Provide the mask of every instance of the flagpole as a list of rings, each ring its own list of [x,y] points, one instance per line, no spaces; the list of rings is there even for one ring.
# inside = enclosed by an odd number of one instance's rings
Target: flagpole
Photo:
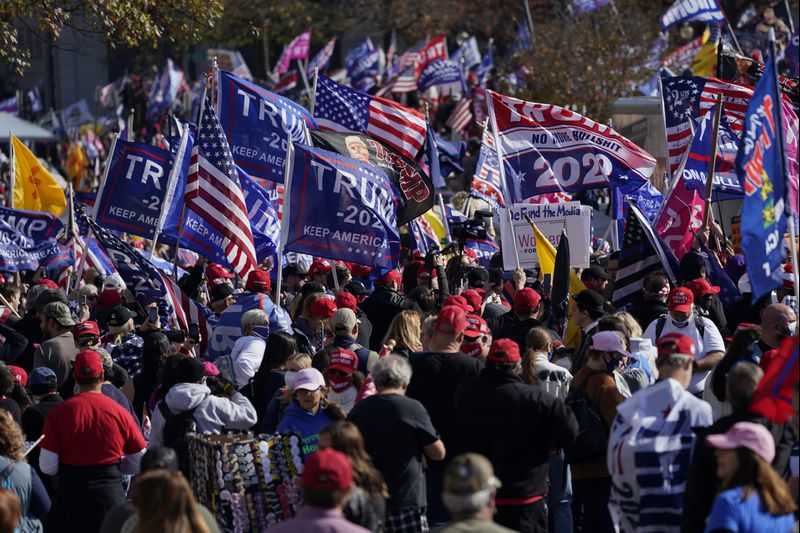
[[[721,8],[721,7],[717,1],[721,13],[722,13],[725,20],[726,27],[737,50],[740,55],[745,55],[740,45],[728,18],[726,13]],[[721,51],[722,46],[719,50]]]
[[[126,140],[130,142],[134,140],[133,132],[134,110],[135,109],[131,108],[128,115],[127,122]]]
[[[510,231],[512,238],[512,247],[514,251],[515,261],[518,269],[520,265],[519,253],[517,247],[517,239],[511,214],[511,210],[512,204],[509,200],[506,181],[503,157],[498,135],[496,119],[492,98],[493,91],[487,89],[487,103],[489,118],[491,122],[493,135],[495,142],[495,148],[498,157],[500,178],[502,182],[502,187]]]
[[[313,88],[313,92],[311,96],[310,107],[310,112],[313,118],[315,108],[316,100],[317,88],[319,72],[317,67],[315,67],[314,72]]]
[[[166,186],[166,192],[164,200],[161,205],[149,252],[148,259],[152,259],[154,253],[157,245],[159,234],[161,231],[167,211],[172,203],[177,182],[177,180],[182,168],[185,155],[185,150],[188,140],[189,129],[185,128],[181,136],[181,138]]]
[[[709,173],[706,182],[706,194],[703,219],[703,229],[708,228],[709,219],[711,208],[713,184],[713,179],[715,171],[718,142],[718,135],[722,112],[722,92],[717,97],[715,114],[713,127],[711,156],[709,166]]]
[[[291,205],[291,196],[290,191],[292,179],[294,148],[291,135],[289,135],[288,140],[284,179],[284,199],[282,215],[280,236],[278,246],[276,251],[277,259],[276,286],[276,292],[275,301],[276,305],[280,306],[283,260],[283,253],[287,236],[287,231]]]
[[[795,303],[800,302],[800,285],[797,281],[800,274],[798,267],[798,253],[795,235],[795,222],[788,199],[790,182],[790,177],[787,171],[785,143],[783,124],[782,96],[779,81],[777,66],[774,28],[770,28],[770,51],[774,77],[773,82],[775,89],[777,122],[776,133],[780,155],[781,178],[784,183],[783,214],[787,219],[787,228],[789,235],[789,244],[791,260],[795,279],[793,284],[794,289]]]
[[[7,207],[14,208],[14,194],[16,174],[15,169],[16,166],[15,161],[15,152],[14,148],[13,139],[9,135],[9,143],[10,165],[10,186],[9,195],[7,203]]]
[[[296,59],[296,61],[300,74],[302,80],[305,88],[308,94],[311,95],[311,88],[308,81],[304,66],[300,59]]]

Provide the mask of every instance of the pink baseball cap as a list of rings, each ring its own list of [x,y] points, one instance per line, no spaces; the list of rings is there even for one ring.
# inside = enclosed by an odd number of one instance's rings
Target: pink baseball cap
[[[727,450],[742,447],[749,449],[770,464],[775,456],[775,447],[774,440],[771,433],[762,425],[750,422],[738,422],[731,427],[726,433],[710,435],[706,436],[706,443],[713,448]]]
[[[591,338],[591,349],[603,352],[615,352],[627,357],[632,356],[625,348],[622,337],[616,331],[602,331],[594,334]]]
[[[323,376],[317,369],[311,368],[299,370],[295,379],[293,390],[299,390],[301,389],[311,391],[315,391],[325,386],[325,381]]]

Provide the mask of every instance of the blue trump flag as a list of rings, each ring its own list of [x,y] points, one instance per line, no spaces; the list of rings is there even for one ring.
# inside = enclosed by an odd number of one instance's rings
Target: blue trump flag
[[[437,86],[443,94],[463,94],[464,86],[463,74],[460,65],[451,59],[443,59],[439,58],[429,62],[422,71],[417,82],[419,91],[423,92],[433,86]]]
[[[160,149],[149,144],[125,141],[117,138],[111,157],[106,179],[99,192],[95,207],[95,220],[108,229],[125,232],[148,238],[152,238],[162,210],[175,211],[181,208],[173,206],[183,195],[174,195],[176,188],[182,192],[186,179],[191,151],[190,143],[182,153],[174,157],[170,151]],[[174,183],[169,183],[169,179],[175,157],[180,157],[181,169]]]
[[[397,264],[399,256],[399,236],[396,213],[399,191],[385,173],[372,165],[331,152],[297,144],[290,158],[291,183],[287,187],[284,204],[285,250],[381,268],[393,268]]]
[[[459,173],[464,171],[463,167],[461,163],[465,154],[466,144],[464,141],[447,141],[433,131],[432,134],[438,153],[439,164],[442,177],[448,177],[452,172]]]
[[[726,18],[719,4],[718,0],[678,0],[668,8],[661,18],[661,30],[664,31],[673,25],[688,22],[701,22],[713,25],[720,25],[725,24]]]
[[[785,166],[782,132],[781,94],[777,82],[774,52],[767,63],[748,105],[743,135],[736,162],[736,170],[744,192],[744,200],[741,217],[742,249],[748,252],[746,266],[753,292],[753,302],[783,284],[780,268],[784,258],[784,251],[781,243],[787,227]]]
[[[287,146],[289,137],[295,142],[307,142],[308,130],[317,128],[315,121],[306,109],[296,103],[225,71],[220,71],[218,98],[219,121],[227,137],[235,163],[252,176],[282,183],[284,178],[284,169]]]
[[[713,123],[716,110],[715,104],[701,117],[694,120],[694,136],[683,173],[684,183],[688,189],[696,190],[701,197],[705,199],[707,187],[707,178],[710,167],[711,154],[713,149]],[[717,151],[715,169],[712,186],[712,191],[721,195],[719,199],[740,198],[742,193],[735,167],[735,162],[739,146],[739,138],[731,129],[726,115],[723,111],[721,117],[717,143]]]
[[[54,214],[0,207],[0,272],[17,272],[25,270],[35,270],[42,267],[55,269],[73,264],[75,260],[74,253],[55,238],[64,226]]]
[[[427,124],[426,152],[426,156],[428,167],[428,172],[434,187],[441,188],[446,186],[440,164],[435,132],[433,128],[430,124]]]

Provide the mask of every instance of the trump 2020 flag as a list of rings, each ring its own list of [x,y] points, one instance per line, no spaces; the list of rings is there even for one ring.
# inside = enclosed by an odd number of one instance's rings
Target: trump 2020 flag
[[[781,131],[781,93],[776,81],[774,54],[767,63],[748,106],[741,146],[736,161],[736,170],[744,192],[741,220],[742,248],[748,252],[746,265],[755,301],[772,290],[782,285],[782,278],[779,268],[785,258],[781,243],[787,226],[785,211],[786,194],[785,165]]]
[[[64,226],[54,214],[0,207],[0,271],[13,272],[28,270],[34,271],[41,266],[47,268],[56,268],[73,264],[75,260],[71,250],[55,238]]]
[[[365,133],[387,144],[412,159],[416,159],[418,153],[426,139],[426,122],[424,116],[417,111],[386,99],[370,95],[339,84],[321,74],[318,78],[314,110],[314,115],[320,130],[330,130],[344,132],[358,132]]]
[[[275,94],[253,83],[225,71],[220,71],[217,105],[219,112],[219,120],[228,140],[235,163],[253,177],[282,183],[284,178],[284,169],[288,138],[297,143],[306,142],[309,130],[316,129],[316,124],[310,113],[303,107],[284,97]]]
[[[664,31],[673,25],[688,22],[702,22],[707,24],[718,25],[725,24],[725,16],[719,4],[718,0],[678,0],[661,16],[661,30]]]
[[[710,161],[714,143],[713,134],[713,124],[716,111],[716,104],[699,119],[695,119],[695,131],[689,154],[683,172],[683,177],[687,188],[698,192],[701,198],[705,199],[707,187],[707,178],[710,167]],[[721,117],[718,135],[716,160],[712,188],[713,192],[726,195],[721,198],[715,195],[715,199],[724,199],[741,196],[741,188],[735,170],[735,161],[739,146],[739,140],[729,126],[727,116],[723,113]]]
[[[392,268],[397,265],[399,254],[399,233],[397,228],[396,209],[399,193],[385,173],[372,165],[331,152],[301,145],[295,145],[291,157],[291,183],[287,185],[287,198],[284,202],[285,230],[285,250],[382,268]]]
[[[650,154],[610,128],[569,110],[554,105],[533,103],[490,92],[490,115],[498,140],[497,152],[505,171],[507,200],[516,203],[538,194],[557,192],[575,192],[612,185],[628,192],[638,188],[655,172],[656,160]]]

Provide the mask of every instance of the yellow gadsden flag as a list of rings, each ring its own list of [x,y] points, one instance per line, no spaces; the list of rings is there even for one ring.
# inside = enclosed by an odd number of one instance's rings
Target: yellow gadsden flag
[[[710,77],[715,75],[716,69],[718,50],[718,35],[712,35],[707,27],[703,35],[702,46],[693,60],[690,67],[694,76]]]
[[[13,157],[14,174],[13,208],[52,213],[57,216],[61,215],[66,205],[66,198],[63,190],[33,153],[15,136],[11,135],[14,158]]]
[[[538,257],[541,275],[549,273],[553,277],[555,262],[556,250],[546,237],[544,236],[535,224],[532,224],[535,236],[536,246],[536,252]],[[568,321],[566,330],[563,336],[564,345],[570,348],[577,348],[580,343],[581,337],[581,329],[573,322],[571,314],[572,305],[568,306]],[[570,287],[569,292],[571,296],[585,289],[585,286],[574,271],[570,268]]]

